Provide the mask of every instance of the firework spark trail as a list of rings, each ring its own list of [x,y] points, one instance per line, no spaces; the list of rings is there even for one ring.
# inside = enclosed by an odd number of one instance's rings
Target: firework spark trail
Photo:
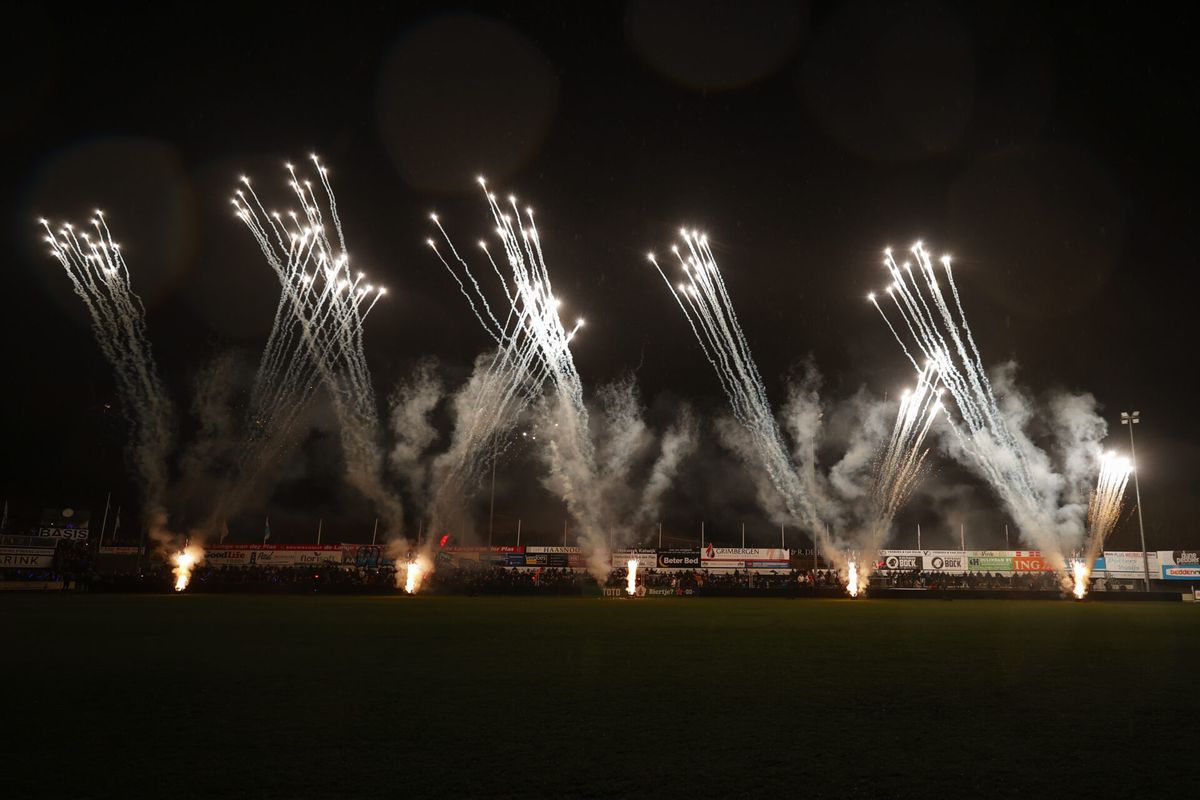
[[[954,309],[946,300],[941,281],[930,255],[919,242],[910,249],[917,269],[911,261],[897,262],[888,248],[884,261],[893,282],[886,290],[919,352],[935,366],[937,377],[951,393],[965,429],[947,419],[969,458],[1000,497],[1024,533],[1037,541],[1058,569],[1066,570],[1063,536],[1055,518],[1057,498],[1032,478],[1028,454],[1033,445],[1012,431],[1000,409],[961,304],[948,256],[940,259],[946,284],[950,287]],[[907,345],[874,295],[868,296],[915,367],[917,363]]]
[[[166,459],[172,443],[172,409],[160,380],[146,332],[145,309],[141,299],[132,289],[128,268],[100,210],[91,221],[94,233],[78,232],[68,223],[55,233],[46,220],[40,220],[51,254],[60,262],[91,317],[94,334],[103,354],[113,368],[123,407],[133,426],[131,447],[145,502],[145,520],[151,536],[161,543],[170,538],[165,529]]]
[[[398,497],[384,484],[381,430],[370,373],[363,346],[364,320],[387,289],[366,283],[363,272],[352,273],[340,218],[326,168],[312,155],[324,203],[310,180],[299,178],[293,165],[288,164],[289,184],[301,211],[268,212],[245,177],[231,202],[281,283],[281,293],[273,327],[256,376],[251,398],[252,423],[265,428],[258,445],[242,460],[252,473],[261,468],[268,454],[294,426],[319,384],[329,391],[339,423],[349,482],[377,506],[389,535],[399,534],[404,518]],[[327,218],[335,230],[333,240],[327,231]]]
[[[481,413],[472,417],[464,446],[450,474],[457,476],[457,490],[473,485],[471,478],[486,463],[484,445],[505,444],[519,415],[542,396],[548,385],[553,408],[559,419],[550,447],[552,467],[564,490],[564,497],[597,570],[609,570],[605,540],[602,531],[604,515],[596,478],[598,472],[581,381],[569,345],[583,323],[582,318],[568,331],[559,317],[560,301],[555,297],[539,233],[531,209],[521,210],[511,195],[505,208],[480,180],[504,255],[499,262],[484,242],[479,242],[492,270],[499,278],[507,308],[499,314],[494,311],[473,271],[452,242],[437,216],[430,215],[446,244],[446,253],[432,239],[428,242],[463,293],[481,325],[498,345],[480,394],[489,402],[480,404]]]
[[[916,387],[903,393],[891,436],[880,458],[872,491],[878,508],[878,521],[886,528],[910,496],[923,471],[928,449],[924,447],[924,441],[942,406],[940,396],[942,391],[936,384],[935,366],[931,362],[918,375]]]
[[[1085,574],[1089,574],[1104,545],[1105,540],[1115,527],[1120,518],[1123,507],[1124,494],[1132,468],[1130,461],[1111,452],[1103,453],[1096,486],[1089,503],[1087,517],[1088,536],[1084,559]]]
[[[676,299],[727,396],[735,418],[748,432],[772,484],[783,500],[788,514],[812,531],[826,557],[844,566],[845,558],[831,543],[827,527],[788,456],[778,424],[768,399],[766,390],[706,236],[695,231],[680,230],[686,252],[674,245],[671,249],[686,276],[682,282],[673,284],[653,254],[648,257]]]
[[[887,537],[896,514],[908,500],[924,472],[929,451],[924,442],[942,407],[940,397],[943,390],[938,386],[935,365],[929,362],[918,374],[915,388],[903,392],[891,434],[886,444],[881,447],[873,470],[869,511],[858,543],[858,557],[861,563],[856,572],[864,586],[875,560],[875,556]]]

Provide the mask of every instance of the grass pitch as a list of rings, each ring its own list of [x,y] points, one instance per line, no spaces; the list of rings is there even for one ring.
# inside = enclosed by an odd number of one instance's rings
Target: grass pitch
[[[15,798],[634,797],[1133,797],[1194,791],[1198,777],[1195,727],[1200,711],[1200,608],[1191,605],[996,601],[919,602],[766,600],[42,595],[0,597],[6,796]]]

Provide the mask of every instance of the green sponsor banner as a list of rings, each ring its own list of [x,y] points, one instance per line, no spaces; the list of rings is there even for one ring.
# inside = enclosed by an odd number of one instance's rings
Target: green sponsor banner
[[[1013,571],[1013,561],[1012,557],[1004,556],[992,556],[970,556],[968,559],[968,570],[972,572]]]

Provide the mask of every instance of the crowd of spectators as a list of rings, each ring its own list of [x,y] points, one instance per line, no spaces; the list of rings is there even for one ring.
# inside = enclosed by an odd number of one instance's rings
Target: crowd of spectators
[[[197,567],[186,591],[200,593],[320,593],[389,594],[402,592],[403,578],[393,567],[365,568],[332,564],[324,566],[281,566]],[[423,579],[422,593],[470,595],[582,595],[604,590],[623,592],[627,586],[627,570],[623,567],[612,570],[599,587],[590,573],[563,568],[518,569],[444,559]],[[754,572],[661,571],[647,567],[638,571],[637,584],[656,594],[719,595],[836,595],[844,591],[837,571],[824,569]],[[64,561],[46,569],[5,570],[4,579],[97,591],[134,592],[167,592],[173,589],[174,579],[169,566],[159,561],[144,569],[97,574],[83,563]],[[871,590],[891,589],[1060,592],[1060,576],[1050,573],[1013,574],[973,573],[959,575],[916,571],[873,574],[870,579]],[[1091,591],[1124,591],[1125,585],[1116,581],[1097,580]]]
[[[952,574],[924,571],[879,573],[871,577],[871,586],[877,588],[891,588],[945,590],[1006,590],[1029,591],[1056,591],[1061,589],[1061,576],[1047,572],[1006,574],[986,572],[977,572],[961,574]]]

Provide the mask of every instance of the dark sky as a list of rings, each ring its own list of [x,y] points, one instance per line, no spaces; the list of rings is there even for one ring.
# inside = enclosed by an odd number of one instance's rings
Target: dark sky
[[[659,421],[680,397],[719,411],[716,381],[644,252],[666,247],[682,222],[708,230],[773,399],[796,361],[813,356],[833,397],[900,387],[908,376],[896,346],[862,297],[882,284],[879,250],[919,238],[956,257],[956,274],[987,363],[1016,358],[1022,381],[1036,393],[1058,388],[1092,391],[1114,427],[1120,410],[1141,409],[1140,472],[1151,548],[1200,542],[1200,422],[1192,409],[1197,275],[1194,207],[1195,85],[1188,26],[1164,13],[1057,3],[629,3],[326,6],[265,11],[182,3],[131,9],[38,5],[6,11],[4,42],[6,174],[3,219],[8,254],[3,296],[5,355],[3,492],[19,513],[60,505],[96,506],[110,486],[127,505],[137,503],[124,471],[111,379],[62,270],[40,248],[34,217],[83,220],[93,207],[105,208],[149,309],[150,334],[164,376],[183,408],[197,369],[228,347],[261,348],[273,309],[276,282],[227,204],[238,174],[251,174],[260,193],[284,199],[281,163],[317,150],[329,167],[355,261],[392,292],[369,320],[367,351],[381,397],[425,353],[459,374],[487,342],[445,273],[423,245],[434,208],[457,238],[470,243],[488,228],[475,174],[535,207],[557,290],[589,323],[574,352],[589,387],[633,369]],[[372,513],[337,484],[333,439],[318,432],[306,447],[301,480],[284,483],[274,503],[296,507],[296,493],[354,533]],[[562,517],[545,496],[522,488],[536,481],[532,465],[515,464],[501,482],[512,516]],[[680,530],[705,516],[727,526],[754,510],[707,507],[704,493],[679,491],[668,513]],[[993,546],[1004,519],[984,490],[974,491],[982,542]],[[1125,524],[1112,543],[1133,548],[1136,530]]]

